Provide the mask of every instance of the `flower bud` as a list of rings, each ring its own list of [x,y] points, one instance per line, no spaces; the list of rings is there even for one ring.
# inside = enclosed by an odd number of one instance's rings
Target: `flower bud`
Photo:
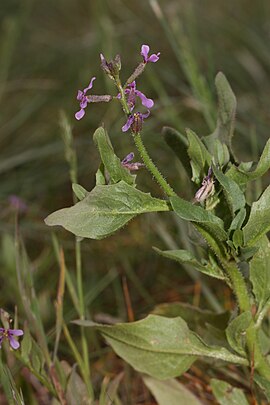
[[[119,54],[115,56],[116,57],[112,60],[108,62],[106,60],[102,53],[101,55],[100,53],[101,63],[101,67],[108,76],[112,79],[114,79],[118,76],[121,69],[121,59]]]

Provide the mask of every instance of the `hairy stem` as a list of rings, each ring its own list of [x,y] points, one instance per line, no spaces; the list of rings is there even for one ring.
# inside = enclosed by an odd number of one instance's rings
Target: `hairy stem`
[[[140,133],[134,133],[133,137],[136,146],[145,165],[160,186],[168,197],[171,197],[176,195],[176,194],[172,188],[167,182],[156,166],[153,162],[146,149],[143,143],[141,138]]]
[[[270,365],[263,354],[261,348],[258,335],[258,330],[256,327],[254,320],[253,320],[246,331],[246,340],[247,350],[249,355],[249,359],[251,368],[257,370],[264,378],[270,379]],[[221,263],[229,276],[232,283],[232,288],[237,298],[239,306],[240,312],[251,311],[251,303],[248,291],[247,286],[242,275],[240,271],[235,263]]]

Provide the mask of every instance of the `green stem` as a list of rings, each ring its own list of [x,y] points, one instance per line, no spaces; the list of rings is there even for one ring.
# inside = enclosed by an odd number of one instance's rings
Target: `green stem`
[[[152,175],[168,197],[176,196],[176,194],[172,188],[167,182],[156,166],[153,162],[146,149],[142,141],[140,133],[134,133],[134,136],[133,136],[135,144],[145,165]]]
[[[255,324],[253,319],[251,323],[246,331],[246,341],[248,353],[249,354],[250,366],[260,373],[264,378],[270,379],[270,365],[263,354],[261,348],[259,340],[258,331]],[[232,283],[232,287],[237,299],[239,306],[240,312],[244,312],[248,311],[252,312],[250,299],[247,287],[243,277],[240,271],[235,263],[222,262],[222,264],[226,271],[229,276]]]

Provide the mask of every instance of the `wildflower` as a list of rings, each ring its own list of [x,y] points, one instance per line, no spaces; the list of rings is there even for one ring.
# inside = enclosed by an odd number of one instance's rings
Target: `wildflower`
[[[127,88],[125,90],[125,94],[127,94],[128,95],[127,100],[128,105],[131,111],[134,109],[135,105],[136,96],[137,96],[141,99],[142,103],[142,105],[149,109],[153,107],[154,103],[155,102],[151,99],[148,99],[143,93],[136,89],[136,83],[134,80],[132,83],[128,84]]]
[[[158,54],[153,54],[149,56],[148,56],[150,49],[151,48],[147,45],[142,45],[141,50],[141,54],[143,57],[144,63],[152,62],[154,63],[158,61],[159,60],[160,52],[156,53]]]
[[[121,161],[122,166],[126,168],[131,171],[139,170],[140,168],[146,166],[142,163],[138,162],[129,163],[134,159],[134,154],[135,153],[131,152]]]
[[[19,212],[24,213],[26,212],[28,208],[26,204],[21,198],[16,195],[10,195],[8,199],[10,206]]]
[[[148,109],[147,113],[142,114],[144,113],[137,112],[133,114],[130,115],[127,120],[126,124],[122,127],[122,131],[125,132],[129,130],[131,127],[132,132],[137,133],[138,133],[141,131],[144,120],[145,119],[150,115],[150,111]]]
[[[202,185],[196,193],[194,199],[197,202],[202,202],[204,201],[213,193],[214,189],[214,180],[212,176],[212,168],[210,167],[208,171],[208,172],[207,176],[205,176],[202,182]]]
[[[10,329],[0,328],[0,349],[2,344],[2,343],[5,338],[9,340],[9,343],[11,347],[15,350],[19,348],[20,347],[20,343],[16,340],[15,341],[14,336],[21,336],[24,334],[23,330],[19,329]]]
[[[89,101],[88,97],[86,95],[87,91],[93,87],[93,82],[96,78],[97,77],[93,77],[90,82],[88,86],[83,91],[79,90],[78,89],[77,100],[80,101],[80,105],[81,109],[75,114],[75,118],[78,120],[80,120],[85,114],[85,108],[86,108]]]

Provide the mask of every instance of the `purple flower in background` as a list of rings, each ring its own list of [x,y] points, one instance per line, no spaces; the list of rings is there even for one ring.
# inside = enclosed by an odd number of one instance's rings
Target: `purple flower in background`
[[[88,103],[89,103],[88,97],[86,95],[87,91],[93,87],[93,82],[96,78],[97,77],[93,77],[90,82],[88,86],[83,91],[79,90],[78,89],[77,100],[80,101],[80,107],[81,109],[75,114],[75,118],[78,120],[80,120],[85,114],[85,108],[86,108]]]
[[[136,162],[130,163],[134,158],[134,154],[135,153],[131,152],[121,161],[122,166],[126,168],[131,171],[135,171],[141,169],[139,168],[146,166],[142,163]]]
[[[129,107],[131,111],[134,109],[135,105],[136,96],[137,96],[141,99],[142,103],[142,105],[149,109],[150,108],[152,108],[154,104],[154,102],[152,99],[148,99],[143,93],[136,89],[136,83],[134,80],[132,83],[128,84],[127,88],[125,90],[125,94],[127,94],[127,102]]]
[[[133,114],[130,115],[127,120],[126,124],[122,127],[122,131],[125,132],[129,130],[131,127],[132,132],[137,133],[138,133],[141,131],[144,120],[145,119],[150,115],[150,111],[148,109],[147,113],[142,114],[144,113],[137,112]]]
[[[26,212],[28,208],[26,204],[21,198],[16,195],[10,195],[8,199],[9,203],[11,207],[16,209],[17,210],[22,213]]]
[[[21,336],[24,334],[23,330],[19,329],[8,329],[0,328],[0,349],[2,344],[2,343],[5,338],[9,340],[9,343],[11,347],[15,350],[19,348],[20,347],[20,343],[16,340],[15,341],[14,336]]]
[[[141,50],[141,54],[143,57],[144,63],[152,62],[154,63],[158,61],[159,60],[160,52],[156,53],[158,54],[153,54],[149,56],[148,56],[150,49],[151,48],[147,45],[142,45]]]

